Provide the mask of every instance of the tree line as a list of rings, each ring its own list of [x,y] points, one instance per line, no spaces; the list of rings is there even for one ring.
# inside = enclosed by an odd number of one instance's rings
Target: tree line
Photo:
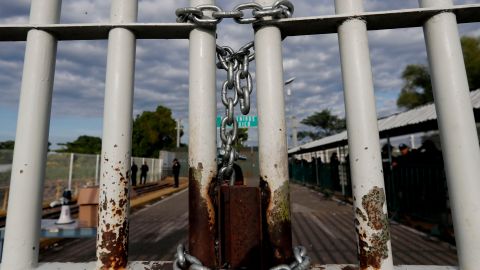
[[[433,102],[433,88],[431,83],[430,72],[427,65],[423,64],[411,64],[406,66],[401,75],[404,84],[396,101],[398,108],[411,109]],[[315,140],[338,133],[346,129],[346,124],[345,119],[332,114],[328,108],[308,116],[300,122],[303,124],[312,127],[314,131],[302,131],[298,133],[299,139],[309,138]],[[473,37],[465,36],[461,38],[461,43],[467,76],[470,91],[480,89],[480,37]]]
[[[176,123],[172,116],[172,112],[169,108],[162,106],[158,106],[155,111],[145,111],[141,114],[136,116],[133,121],[132,148],[132,153],[134,156],[149,157],[158,157],[160,150],[166,149],[170,149],[176,146]],[[100,137],[85,135],[81,135],[75,141],[57,144],[62,147],[55,152],[62,152],[86,154],[100,154],[101,150],[102,140]],[[0,149],[6,149],[13,150],[15,143],[12,139],[8,141],[0,142]],[[180,135],[184,135],[182,130]],[[49,146],[52,144],[49,142]]]
[[[158,157],[161,150],[169,150],[176,147],[177,133],[176,129],[177,127],[176,122],[172,115],[171,109],[163,106],[158,106],[155,111],[145,111],[135,117],[133,121],[132,142],[132,155],[142,157]],[[74,141],[63,143],[59,143],[60,149],[54,150],[57,152],[87,154],[101,154],[102,139],[98,137],[86,135],[81,135]],[[248,139],[248,128],[239,128],[237,139],[235,143],[236,147],[241,147]],[[0,149],[4,149],[13,150],[15,143],[12,139],[8,141],[0,142]],[[180,138],[184,134],[183,129],[180,129]],[[185,147],[185,144],[181,144],[180,147]],[[49,146],[52,144],[49,142]]]

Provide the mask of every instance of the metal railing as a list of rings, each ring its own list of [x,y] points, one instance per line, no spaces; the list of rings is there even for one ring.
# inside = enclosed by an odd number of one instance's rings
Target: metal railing
[[[448,204],[448,195],[446,178],[444,168],[439,164],[423,164],[403,166],[398,166],[391,170],[389,164],[384,163],[383,166],[385,181],[385,191],[390,218],[403,221],[412,220],[426,223],[425,230],[431,229],[430,233],[437,234],[442,234],[437,228],[450,229],[452,225],[450,221],[450,208]],[[297,160],[292,159],[289,163],[290,175],[290,180],[295,183],[308,186],[315,188],[329,196],[334,193],[338,195],[341,200],[345,199],[352,200],[352,181],[348,164],[339,164],[337,167],[327,163],[315,164],[315,161]],[[451,235],[440,235],[447,240],[451,240]]]
[[[256,78],[259,91],[257,96],[259,143],[259,175],[270,189],[273,203],[267,210],[267,232],[272,240],[282,242],[274,248],[279,252],[288,252],[291,236],[287,226],[290,221],[289,209],[287,152],[283,92],[283,75],[281,41],[285,36],[338,33],[345,99],[352,180],[360,269],[393,269],[382,169],[367,32],[371,30],[413,27],[423,27],[426,42],[442,144],[445,155],[445,165],[461,269],[472,270],[480,266],[480,181],[480,152],[468,90],[468,86],[456,23],[480,22],[480,5],[453,6],[452,0],[419,0],[420,9],[365,13],[362,0],[335,0],[336,15],[274,20],[265,18],[255,24]],[[137,0],[112,0],[110,23],[78,24],[59,24],[61,0],[32,1],[29,23],[24,25],[0,25],[0,41],[26,40],[26,47],[9,198],[9,216],[7,220],[3,256],[2,269],[28,269],[38,267],[38,258],[40,214],[38,205],[42,202],[53,84],[57,42],[61,40],[77,40],[108,39],[108,48],[100,180],[101,190],[96,269],[127,267],[128,223],[128,194],[132,124],[133,86],[136,39],[190,38],[189,144],[190,192],[197,201],[190,203],[190,213],[200,226],[190,227],[190,236],[198,236],[196,246],[190,246],[192,254],[212,264],[215,240],[207,224],[215,220],[208,195],[208,187],[217,171],[215,132],[216,103],[215,92],[215,27],[205,28],[189,23],[162,24],[158,23],[136,23],[138,4]],[[191,0],[191,5],[214,4],[215,0]],[[255,0],[260,5],[273,6],[275,0]],[[278,223],[276,212],[280,210],[285,227],[277,227]]]

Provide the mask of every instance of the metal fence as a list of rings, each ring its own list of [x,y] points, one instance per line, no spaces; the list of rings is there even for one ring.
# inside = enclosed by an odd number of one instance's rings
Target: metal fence
[[[80,187],[87,186],[98,185],[100,175],[100,155],[90,154],[66,153],[49,152],[47,156],[46,162],[42,204],[46,205],[51,202],[60,198],[64,189],[68,189],[72,190],[72,196],[76,196]],[[0,211],[5,211],[7,207],[8,196],[10,188],[10,182],[13,154],[13,150],[0,150]],[[132,157],[132,162],[135,162],[140,167],[144,162],[149,168],[146,181],[148,183],[158,181],[171,175],[167,173],[169,168],[164,165],[161,159],[136,157]],[[138,172],[137,180],[140,176]]]
[[[396,167],[391,171],[389,164],[384,163],[383,167],[385,182],[385,191],[390,217],[400,220],[409,219],[411,218],[420,222],[426,222],[432,226],[446,228],[451,226],[450,210],[448,199],[447,181],[444,169],[440,164],[436,166],[430,165],[412,165]],[[290,174],[290,178],[292,182],[317,188],[321,191],[328,195],[334,192],[352,199],[352,191],[350,171],[348,164],[341,164],[334,168],[330,163],[320,163],[316,165],[314,160],[311,161],[291,159],[289,163]]]

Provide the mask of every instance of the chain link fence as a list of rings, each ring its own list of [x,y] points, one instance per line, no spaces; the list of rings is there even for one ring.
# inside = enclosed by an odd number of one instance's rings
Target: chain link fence
[[[47,154],[46,171],[44,182],[43,204],[47,204],[61,197],[63,190],[68,188],[72,190],[72,195],[76,196],[79,188],[85,186],[98,185],[100,177],[100,156],[93,154],[61,153],[51,152]],[[7,206],[10,181],[13,156],[13,150],[0,150],[0,211],[5,211]],[[149,168],[147,176],[146,183],[151,183],[159,181],[165,178],[168,174],[165,173],[165,166],[161,159],[136,157],[132,157],[132,162],[136,163],[139,169],[137,176],[137,183],[139,183],[140,171],[141,165],[145,163]]]

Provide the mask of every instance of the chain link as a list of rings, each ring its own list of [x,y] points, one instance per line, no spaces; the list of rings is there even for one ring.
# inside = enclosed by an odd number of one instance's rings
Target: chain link
[[[187,252],[182,244],[177,247],[177,251],[175,255],[175,259],[173,263],[173,270],[213,270],[205,266],[195,257],[191,255]],[[308,270],[311,263],[311,259],[306,253],[306,248],[302,246],[296,246],[293,250],[295,261],[288,265],[284,264],[280,265],[270,268],[270,270]]]
[[[214,26],[219,23],[225,18],[232,18],[236,22],[240,24],[247,24],[256,23],[263,20],[288,18],[292,16],[294,11],[294,5],[288,0],[278,0],[271,6],[263,6],[255,2],[251,2],[237,5],[232,11],[223,11],[220,7],[213,5],[202,5],[195,7],[180,8],[176,10],[177,22],[181,23],[190,22],[195,23],[196,25],[209,27]],[[205,14],[208,12],[212,14]]]
[[[226,111],[224,117],[222,117],[220,129],[220,138],[222,142],[222,147],[220,154],[222,157],[222,165],[218,173],[217,181],[221,182],[225,178],[230,178],[230,185],[233,185],[235,181],[235,175],[233,167],[234,163],[239,156],[233,145],[237,139],[238,129],[238,124],[234,114],[235,107],[239,102],[241,112],[245,115],[249,113],[250,109],[250,95],[253,89],[252,77],[249,71],[249,62],[254,59],[253,42],[249,42],[242,47],[236,52],[231,48],[227,46],[217,46],[217,59],[218,57],[217,68],[227,70],[227,79],[222,83],[221,95],[221,99]],[[231,126],[231,130],[227,130],[227,126]],[[229,91],[231,94],[229,97]]]

